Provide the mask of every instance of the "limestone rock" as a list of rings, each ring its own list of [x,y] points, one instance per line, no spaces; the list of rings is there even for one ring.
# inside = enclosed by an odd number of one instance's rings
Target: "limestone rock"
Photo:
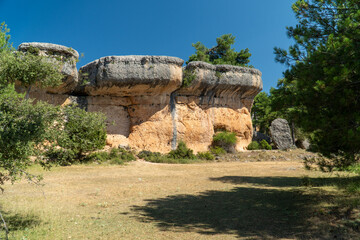
[[[195,76],[192,82],[188,86],[183,87],[176,91],[176,108],[182,110],[178,112],[177,120],[179,127],[179,131],[184,131],[181,127],[186,125],[186,133],[180,133],[179,137],[187,143],[189,147],[196,151],[204,151],[208,149],[205,147],[211,145],[214,132],[224,130],[236,133],[238,141],[236,146],[236,150],[240,151],[245,149],[251,141],[252,137],[252,125],[250,111],[253,100],[257,93],[262,90],[261,72],[255,69],[226,65],[213,65],[203,62],[190,62],[185,69],[189,74],[189,72]],[[194,133],[192,138],[189,133]],[[183,78],[187,78],[186,73]]]
[[[61,73],[64,75],[63,82],[60,86],[53,88],[50,87],[46,89],[46,92],[59,94],[70,93],[74,90],[78,83],[78,72],[76,67],[76,63],[79,57],[79,55],[77,51],[71,48],[65,46],[54,44],[48,43],[30,42],[28,43],[23,43],[18,46],[18,51],[27,52],[30,48],[35,48],[39,50],[39,54],[48,57],[57,64],[60,64],[61,69]]]
[[[80,68],[82,82],[87,82],[84,87],[79,87],[77,91],[82,94],[91,95],[131,96],[142,95],[157,95],[166,93],[169,94],[181,86],[182,78],[182,68],[183,60],[175,57],[159,56],[107,56],[94,61]]]
[[[195,74],[195,78],[188,87],[184,87],[179,90],[178,93],[184,95],[189,94],[207,98],[203,100],[208,100],[212,97],[232,97],[241,96],[241,98],[252,98],[258,94],[262,89],[261,73],[258,69],[227,65],[214,65],[203,62],[195,61],[188,64],[185,69],[186,70]]]
[[[166,153],[175,148],[178,141],[183,140],[194,152],[207,151],[212,143],[213,135],[218,131],[225,130],[235,132],[238,140],[236,150],[244,150],[252,140],[253,131],[250,112],[253,100],[256,94],[262,90],[261,72],[255,69],[221,65],[215,66],[201,62],[192,62],[185,68],[196,74],[192,83],[186,87],[182,87],[183,75],[183,60],[174,57],[158,56],[111,56],[98,59],[80,68],[80,82],[74,91],[69,95],[61,94],[39,93],[30,95],[39,99],[43,99],[54,104],[65,105],[75,102],[88,111],[96,111],[103,112],[107,117],[107,144],[113,147],[121,145],[128,146],[137,150],[145,150]],[[60,98],[55,95],[64,96]]]
[[[279,118],[272,121],[270,128],[271,136],[272,140],[277,148],[283,150],[285,150],[293,147],[293,143],[291,135],[291,131],[288,122],[284,119]]]

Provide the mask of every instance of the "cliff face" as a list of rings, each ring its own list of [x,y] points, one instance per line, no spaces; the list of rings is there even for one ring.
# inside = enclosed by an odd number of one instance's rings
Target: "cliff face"
[[[238,138],[236,150],[242,150],[251,142],[252,134],[252,126],[250,112],[253,99],[262,88],[261,73],[254,69],[222,65],[216,66],[201,62],[192,62],[185,67],[185,78],[190,77],[192,81],[183,87],[183,60],[175,57],[157,56],[110,56],[98,59],[80,68],[79,81],[77,75],[69,83],[65,73],[64,84],[56,94],[53,89],[43,91],[35,90],[30,93],[30,97],[47,101],[53,104],[64,105],[75,102],[88,111],[101,111],[108,117],[108,134],[107,143],[114,147],[118,145],[128,145],[139,150],[147,150],[161,152],[167,152],[174,148],[179,140],[185,141],[189,147],[195,151],[206,151],[211,144],[214,133],[220,130],[235,132]],[[47,55],[52,50],[46,50]]]

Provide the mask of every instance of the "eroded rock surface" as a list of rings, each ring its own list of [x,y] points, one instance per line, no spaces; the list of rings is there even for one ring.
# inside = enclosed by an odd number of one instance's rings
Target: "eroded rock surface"
[[[176,57],[158,56],[107,56],[94,61],[80,68],[82,75],[82,81],[89,82],[78,90],[80,94],[93,95],[130,96],[149,95],[153,95],[170,93],[180,87],[182,80],[182,72],[181,67],[184,61]]]
[[[61,72],[64,75],[63,82],[60,86],[54,88],[50,87],[46,88],[46,92],[50,93],[59,94],[71,93],[75,88],[78,84],[78,72],[76,67],[76,63],[79,57],[79,55],[77,51],[71,48],[65,46],[54,44],[48,43],[31,42],[27,43],[23,43],[19,45],[18,50],[23,52],[32,51],[37,51],[41,55],[49,57],[49,60],[54,61],[55,64],[59,64]],[[34,88],[33,92],[37,90]]]
[[[291,135],[291,131],[288,122],[284,119],[278,118],[271,122],[270,131],[272,140],[276,147],[281,150],[285,150],[293,147],[293,141]]]
[[[80,68],[80,79],[76,87],[68,88],[60,88],[56,94],[51,90],[32,92],[29,96],[58,105],[64,105],[75,103],[89,111],[97,111],[102,112],[107,116],[108,126],[107,144],[113,147],[120,146],[130,146],[139,150],[146,150],[165,153],[176,147],[179,140],[185,141],[189,147],[196,152],[209,150],[215,131],[226,130],[236,133],[238,140],[236,150],[244,150],[252,139],[252,125],[250,112],[253,100],[256,95],[262,88],[261,74],[258,70],[254,69],[221,65],[215,66],[201,62],[193,62],[187,65],[185,72],[191,72],[194,76],[190,84],[183,86],[183,60],[175,57],[159,56],[110,56],[98,59]],[[68,48],[57,45],[36,45],[44,55],[56,52],[71,55],[71,58],[76,58]],[[27,44],[23,44],[18,49],[26,50]]]
[[[253,100],[257,93],[262,90],[261,72],[255,69],[225,65],[213,65],[203,62],[190,62],[185,69],[185,74],[184,78],[188,77],[186,74],[195,76],[191,82],[185,87],[183,87],[176,91],[176,108],[182,110],[177,113],[177,121],[179,126],[179,130],[178,138],[185,140],[186,143],[196,151],[206,151],[209,145],[211,145],[213,136],[216,131],[225,130],[236,133],[238,140],[236,147],[238,151],[245,149],[251,141],[252,137],[252,124],[250,112]],[[182,129],[186,129],[186,131],[179,131]]]

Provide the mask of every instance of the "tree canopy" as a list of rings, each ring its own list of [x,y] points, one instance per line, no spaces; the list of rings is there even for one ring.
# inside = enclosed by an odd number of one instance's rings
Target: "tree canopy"
[[[241,50],[237,52],[231,47],[235,42],[235,37],[231,34],[226,34],[221,36],[216,39],[217,45],[209,49],[205,45],[200,42],[191,45],[196,49],[195,54],[191,55],[186,63],[193,61],[203,61],[209,63],[218,65],[219,64],[226,64],[238,66],[251,67],[249,64],[251,55],[248,48]]]
[[[292,5],[298,22],[296,26],[287,28],[288,36],[296,42],[286,50],[275,47],[276,60],[281,63],[287,64],[289,68],[284,74],[284,78],[278,84],[278,89],[274,93],[281,97],[285,97],[298,117],[297,121],[303,129],[313,134],[313,141],[321,153],[328,155],[342,153],[353,155],[359,153],[360,147],[360,60],[360,2],[356,0],[298,0]]]

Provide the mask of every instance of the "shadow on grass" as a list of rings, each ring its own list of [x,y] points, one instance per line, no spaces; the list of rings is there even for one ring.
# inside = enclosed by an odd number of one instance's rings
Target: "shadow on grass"
[[[235,234],[241,237],[254,237],[263,239],[282,238],[289,238],[310,237],[312,227],[307,221],[307,216],[311,215],[313,208],[318,202],[317,196],[311,195],[304,195],[297,191],[285,191],[273,189],[266,189],[237,187],[230,191],[209,191],[196,195],[176,195],[165,198],[152,200],[147,200],[146,206],[134,206],[132,210],[141,215],[138,218],[143,221],[156,221],[159,228],[163,230],[180,231],[194,231],[203,234]]]
[[[303,185],[304,178],[288,177],[248,177],[226,176],[219,178],[214,178],[210,180],[239,184],[250,183],[256,185],[252,187],[236,187],[230,191],[208,191],[195,195],[179,195],[169,196],[165,198],[147,200],[146,206],[133,206],[132,211],[136,214],[135,217],[144,222],[155,222],[160,229],[165,231],[190,231],[202,234],[235,234],[239,237],[244,237],[256,239],[275,239],[284,238],[307,239],[353,239],[346,238],[347,230],[342,226],[330,226],[329,220],[333,218],[318,207],[323,203],[335,202],[336,196],[322,191],[306,191],[302,188],[295,188]],[[311,181],[320,186],[332,185],[339,183],[339,178],[310,178]],[[354,179],[345,178],[340,181],[354,181]],[[270,187],[293,187],[275,189]]]
[[[256,186],[275,187],[290,187],[311,186],[315,187],[330,186],[336,186],[340,188],[345,188],[349,185],[357,182],[360,186],[360,176],[344,177],[335,177],[321,178],[299,177],[260,177],[238,176],[223,176],[225,177],[214,178],[210,178],[210,180],[215,181],[219,181],[224,183],[241,184],[251,184]]]
[[[34,227],[40,224],[40,222],[41,222],[39,217],[33,214],[23,214],[15,213],[3,212],[3,216],[8,228],[10,232],[20,230],[25,230],[23,229]],[[2,220],[1,222],[1,227],[3,227]]]

